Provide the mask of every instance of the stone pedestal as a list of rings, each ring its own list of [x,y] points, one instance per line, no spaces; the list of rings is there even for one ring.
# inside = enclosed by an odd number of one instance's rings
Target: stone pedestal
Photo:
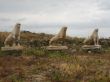
[[[67,50],[69,48],[66,46],[49,46],[45,49],[52,51],[59,50]]]
[[[5,47],[1,47],[1,51],[22,51],[23,49],[23,47],[21,46],[13,46],[9,47],[7,46]]]
[[[83,48],[81,49],[101,49],[101,45],[85,45],[81,47]]]
[[[82,50],[89,52],[89,53],[94,52],[101,52],[102,48],[101,49],[101,45],[84,45],[83,47],[82,45]]]

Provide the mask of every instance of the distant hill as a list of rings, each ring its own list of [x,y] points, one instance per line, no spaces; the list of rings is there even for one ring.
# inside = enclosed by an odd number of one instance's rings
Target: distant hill
[[[21,36],[20,34],[21,38],[21,43],[28,45],[31,43],[32,45],[32,43],[35,44],[36,44],[36,43],[40,45],[40,44],[44,43],[44,44],[48,45],[48,43],[50,39],[51,38],[55,35],[50,34],[40,33],[35,33],[28,31],[21,31]],[[0,44],[4,44],[3,43],[8,35],[9,35],[9,32],[0,32]],[[67,38],[70,39],[72,38],[68,36]]]
[[[21,38],[21,44],[29,46],[31,45],[32,47],[32,45],[35,46],[45,46],[50,45],[48,43],[50,39],[51,38],[55,35],[50,34],[40,33],[35,33],[28,31],[21,31],[21,36],[20,34]],[[83,42],[84,38],[73,37],[67,36],[67,39],[65,40],[66,44],[69,44],[71,46],[76,45],[76,47],[79,46],[83,45]],[[9,35],[9,32],[0,32],[0,46],[3,46],[3,43],[8,35]],[[101,38],[100,40],[100,44],[106,46],[104,47],[110,46],[110,38]]]

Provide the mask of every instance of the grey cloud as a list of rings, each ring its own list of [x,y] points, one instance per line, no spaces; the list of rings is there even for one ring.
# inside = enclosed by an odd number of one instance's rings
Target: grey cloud
[[[74,36],[78,35],[79,36],[87,36],[88,31],[92,30],[97,27],[100,28],[102,33],[101,35],[103,35],[104,33],[102,32],[104,28],[104,31],[108,31],[106,32],[105,32],[105,36],[109,36],[110,24],[109,22],[110,20],[110,15],[109,17],[110,11],[110,1],[108,0],[0,0],[0,14],[5,14],[6,15],[0,16],[0,30],[4,30],[2,31],[8,30],[6,31],[10,30],[9,27],[10,27],[17,22],[21,22],[22,24],[22,30],[27,30],[37,32],[55,33],[56,33],[61,26],[65,25],[69,27],[68,32],[70,34]],[[103,11],[103,13],[98,12],[100,13],[98,15],[102,15],[98,17],[101,19],[91,19],[94,18],[94,14],[90,19],[88,15],[88,20],[89,21],[85,21],[86,19],[87,18],[80,19],[82,18],[79,18],[80,20],[84,20],[82,22],[74,22],[75,19],[76,21],[77,19],[77,17],[76,16],[78,13],[79,16],[80,17],[81,14],[86,13],[90,12],[89,15],[90,14],[96,12],[97,15],[97,9],[95,12],[88,8],[91,8],[91,6],[95,6],[96,7],[101,11]],[[35,15],[36,18],[33,17],[32,20],[34,19],[38,19],[38,21],[36,21],[36,20],[31,23],[30,19],[31,17],[30,15]],[[57,18],[61,16],[64,15],[61,19],[60,17],[61,20],[60,20]],[[84,12],[83,9],[85,8],[87,8],[89,11],[85,10]],[[41,16],[42,18],[41,20],[40,17],[36,17],[36,15]],[[45,24],[44,24],[41,22],[39,22],[40,20],[45,22]],[[70,22],[65,22],[66,20],[66,19]],[[74,10],[75,8],[77,11],[77,12]],[[51,20],[48,22],[46,21]],[[10,16],[5,16],[8,15]],[[64,19],[62,18],[65,17]],[[69,19],[74,19],[72,20]],[[94,8],[93,10],[95,10]],[[77,10],[78,9],[80,10]],[[54,20],[56,21],[53,21]],[[54,22],[51,22],[52,21]]]
[[[33,12],[37,12],[37,13],[41,12],[45,12],[60,11],[65,10],[67,7],[68,9],[69,3],[71,6],[72,2],[74,6],[76,2],[77,3],[79,4],[76,4],[76,7],[79,6],[82,6],[80,5],[85,3],[83,2],[89,2],[90,3],[94,1],[94,0],[93,1],[91,0],[90,1],[86,0],[80,1],[82,0],[11,0],[9,1],[5,0],[1,0],[0,3],[0,12],[11,12],[9,13],[14,12],[22,12],[20,13],[24,12],[24,13],[28,12],[28,13]]]
[[[10,21],[11,21],[11,19],[5,18],[0,18],[0,21],[5,21],[3,22]]]
[[[105,11],[110,10],[110,0],[100,0],[98,3],[98,5],[101,7],[99,8]]]
[[[6,22],[15,21],[25,21],[27,19],[25,18],[14,19],[12,18],[0,18],[1,23],[2,22]]]
[[[6,1],[8,0],[4,0],[0,2],[0,12],[29,12],[27,13],[32,12],[37,12],[38,11],[39,12],[43,10],[46,11],[47,9],[47,11],[52,8],[50,7],[54,7],[53,8],[58,6],[60,4],[56,2],[58,1],[52,0],[22,0],[18,1],[14,0]]]
[[[17,19],[17,21],[25,21],[27,19],[25,18],[21,18]]]

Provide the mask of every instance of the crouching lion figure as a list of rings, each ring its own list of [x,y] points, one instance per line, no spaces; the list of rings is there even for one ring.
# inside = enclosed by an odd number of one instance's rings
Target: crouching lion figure
[[[4,43],[5,46],[20,46],[19,42],[20,38],[20,28],[21,24],[19,23],[18,22],[15,26],[15,28],[13,30],[8,36],[5,40]]]
[[[86,44],[92,45],[90,44],[92,43],[94,45],[99,45],[99,38],[98,33],[98,29],[95,29],[92,34],[89,38],[85,39],[83,43]]]
[[[66,33],[67,27],[62,27],[62,28],[59,33],[50,39],[49,44],[50,45],[51,45],[55,42],[59,41],[63,41],[66,37]]]

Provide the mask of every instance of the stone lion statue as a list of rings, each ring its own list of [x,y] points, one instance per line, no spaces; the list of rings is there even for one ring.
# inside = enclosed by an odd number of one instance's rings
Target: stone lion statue
[[[14,28],[13,30],[8,36],[5,40],[4,43],[5,46],[19,46],[20,44],[19,45],[20,35],[20,28],[21,24],[19,23],[17,23]]]
[[[51,45],[55,42],[57,41],[61,41],[65,39],[66,37],[66,33],[67,27],[62,27],[62,28],[59,33],[50,39],[49,44],[50,45]]]
[[[95,29],[92,34],[89,38],[85,39],[83,43],[86,44],[92,45],[91,44],[95,45],[99,45],[99,38],[98,33],[98,29]]]

